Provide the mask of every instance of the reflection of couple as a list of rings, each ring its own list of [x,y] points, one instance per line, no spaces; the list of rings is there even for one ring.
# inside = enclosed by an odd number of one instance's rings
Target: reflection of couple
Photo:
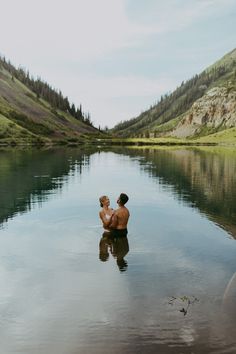
[[[111,237],[108,232],[104,232],[100,241],[99,246],[99,257],[102,262],[106,262],[107,261],[109,257],[109,252],[116,260],[117,266],[119,267],[120,271],[124,271],[126,270],[128,266],[126,261],[124,258],[127,254],[129,251],[129,245],[127,237]]]
[[[102,208],[100,212],[99,211],[99,216],[102,221],[104,229],[105,232],[110,233],[111,233],[111,235],[115,237],[119,237],[126,236],[128,232],[127,230],[127,226],[130,214],[128,209],[125,206],[129,199],[127,195],[123,193],[121,193],[117,201],[118,207],[115,211],[111,208],[110,207],[110,201],[108,197],[107,196],[103,196],[99,198],[100,204]]]

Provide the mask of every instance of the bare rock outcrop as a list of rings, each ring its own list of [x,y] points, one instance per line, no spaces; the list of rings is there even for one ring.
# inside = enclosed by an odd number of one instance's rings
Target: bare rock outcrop
[[[177,126],[172,132],[171,135],[176,137],[183,138],[193,136],[199,133],[204,127],[213,128],[217,129],[222,126],[225,128],[236,127],[236,91],[223,87],[215,87],[207,92],[206,94],[195,102]]]

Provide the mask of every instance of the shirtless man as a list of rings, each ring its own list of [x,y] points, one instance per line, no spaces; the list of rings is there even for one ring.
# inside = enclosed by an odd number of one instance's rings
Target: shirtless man
[[[125,206],[129,199],[127,195],[123,193],[121,193],[117,201],[117,203],[119,207],[115,211],[112,216],[110,225],[109,226],[109,230],[110,228],[113,232],[114,237],[118,237],[127,236],[128,231],[127,230],[127,226],[130,214],[128,209]]]

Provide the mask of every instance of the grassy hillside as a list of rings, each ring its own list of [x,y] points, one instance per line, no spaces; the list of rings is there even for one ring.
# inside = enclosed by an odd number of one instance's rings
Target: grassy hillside
[[[121,137],[154,137],[166,135],[174,129],[186,113],[190,109],[194,102],[205,95],[211,88],[218,87],[225,87],[229,90],[236,91],[236,48],[217,62],[198,75],[196,75],[185,83],[184,82],[173,92],[169,95],[162,96],[158,103],[134,119],[122,122],[112,129],[112,133]]]
[[[165,137],[166,136],[158,137],[154,137],[142,138],[138,137],[134,138],[130,137],[129,138],[121,137],[116,137],[104,139],[99,139],[101,145],[107,145],[136,146],[159,146],[157,147],[164,146],[184,146],[182,145],[189,146],[195,146],[204,145],[202,146],[211,145],[220,145],[224,146],[225,145],[229,145],[235,147],[236,145],[236,127],[232,128],[226,129],[219,132],[200,137],[184,139],[185,138]]]
[[[208,142],[209,143],[215,143],[229,145],[236,145],[236,127],[228,129],[215,133],[205,136],[199,138],[199,139],[196,140],[201,143],[201,142],[204,143]]]
[[[61,93],[51,89],[49,85],[39,80],[27,79],[28,75],[21,69],[15,69],[11,64],[7,63],[2,59],[0,59],[0,143],[16,144],[19,143],[43,143],[53,141],[53,142],[70,143],[82,141],[94,135],[98,135],[98,130],[92,126],[90,118],[84,117],[81,111],[75,109],[74,105],[70,105],[67,98],[64,98]],[[29,87],[34,88],[33,84],[35,84],[34,92]]]

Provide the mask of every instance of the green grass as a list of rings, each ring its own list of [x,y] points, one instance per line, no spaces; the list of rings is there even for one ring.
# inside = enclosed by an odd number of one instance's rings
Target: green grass
[[[31,133],[31,132],[24,128],[13,122],[2,114],[0,114],[0,145],[14,145],[23,144],[27,145],[42,144],[49,143],[49,139],[47,139],[43,138]]]
[[[157,131],[156,132],[157,134],[162,133],[166,133],[172,131],[177,125],[180,121],[182,119],[183,115],[182,115],[178,117],[160,125],[156,125],[152,127],[150,131],[153,132]]]
[[[206,144],[213,145],[231,145],[236,146],[236,127],[228,129],[219,132],[205,136],[197,138],[187,139],[181,139],[169,137],[149,138],[120,138],[100,139],[99,142],[107,145],[111,144],[112,145],[140,145],[144,146],[145,144],[149,146],[152,145],[197,145],[208,145]]]
[[[22,128],[18,125],[14,123],[10,120],[1,114],[0,115],[0,138],[6,138],[16,136],[22,136],[22,133],[31,134],[26,130]]]
[[[188,145],[193,143],[192,142],[186,139],[181,139],[169,137],[168,138],[164,137],[159,137],[161,138],[118,138],[104,139],[99,139],[100,144],[101,143],[105,143],[107,145],[111,144],[112,145],[120,145],[146,145],[154,145],[158,144],[163,145],[179,145],[184,144]]]
[[[64,138],[60,138],[52,140],[47,137],[39,135],[46,127],[41,125],[37,123],[31,122],[34,125],[29,125],[32,131],[30,131],[22,126],[26,118],[22,115],[14,112],[18,114],[16,117],[16,121],[12,121],[12,120],[0,113],[0,145],[36,145],[52,145],[54,144],[74,146],[84,144],[92,144],[96,141],[95,138],[87,134],[81,134],[78,136],[73,136],[65,134]],[[16,122],[21,119],[20,125]],[[31,132],[35,129],[35,134]],[[10,110],[7,114],[11,113]]]
[[[203,143],[207,142],[211,143],[224,144],[236,145],[236,127],[232,127],[234,128],[227,129],[207,136],[201,137],[199,139],[195,139],[198,141]]]

